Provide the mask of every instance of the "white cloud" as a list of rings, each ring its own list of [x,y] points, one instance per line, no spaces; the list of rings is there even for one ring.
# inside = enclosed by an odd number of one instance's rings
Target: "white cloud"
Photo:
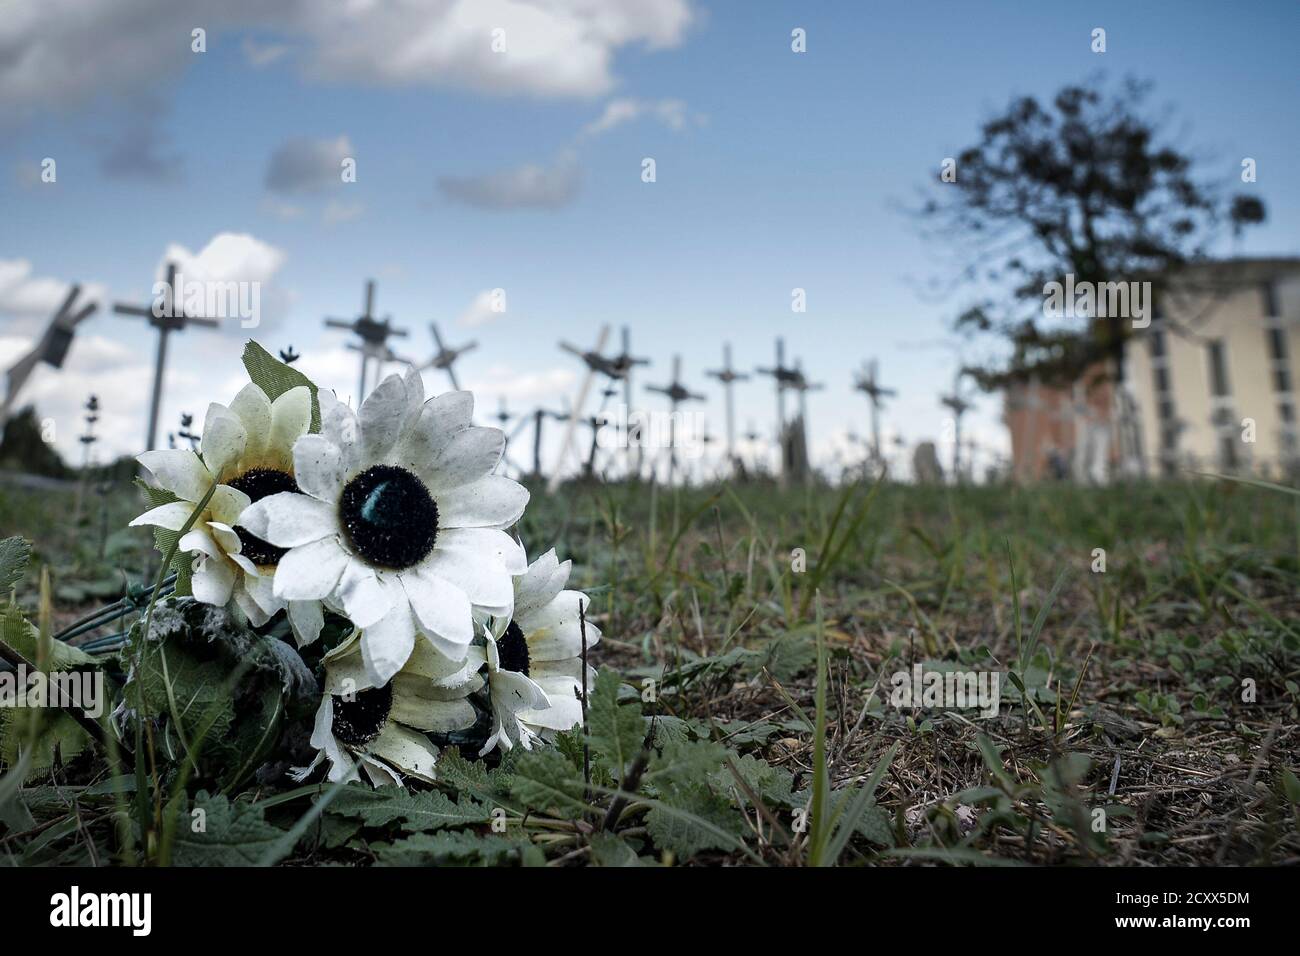
[[[209,50],[223,33],[252,30],[275,33],[277,44],[244,43],[244,54],[257,66],[282,56],[276,45],[302,40],[305,73],[322,81],[397,86],[453,86],[491,93],[548,96],[596,96],[614,88],[613,60],[619,51],[632,46],[658,50],[680,45],[696,16],[690,0],[419,0],[382,4],[367,0],[329,4],[304,3],[299,0],[226,0],[218,6],[204,0],[115,0],[111,3],[86,4],[83,0],[9,0],[0,19],[0,114],[33,116],[48,108],[85,105],[102,95],[134,95],[170,82],[199,57],[190,50],[190,31],[199,25],[207,29]],[[493,30],[504,30],[505,52],[493,51]]]
[[[695,17],[688,0],[424,0],[399,4],[352,3],[313,8],[317,55],[311,72],[332,79],[344,78],[387,85],[452,85],[493,93],[520,93],[548,96],[592,96],[613,88],[612,60],[619,49],[636,43],[655,50],[678,45]],[[504,52],[493,50],[494,30],[503,30]]]
[[[366,209],[362,203],[348,203],[330,199],[322,212],[322,222],[329,225],[351,222],[361,217]]]
[[[459,326],[470,328],[483,326],[493,323],[502,318],[507,314],[504,310],[498,310],[494,308],[496,300],[493,290],[485,290],[477,294],[474,299],[456,320]]]
[[[479,374],[463,381],[463,387],[475,393],[479,418],[483,418],[496,411],[499,400],[504,397],[509,404],[529,405],[529,411],[533,405],[549,403],[549,407],[559,407],[562,398],[576,389],[576,376],[571,368],[559,366],[528,372],[520,372],[506,364],[494,364]],[[521,408],[514,408],[517,414]]]
[[[450,200],[479,208],[495,210],[524,209],[556,209],[572,203],[578,195],[581,184],[581,170],[574,154],[567,152],[550,166],[527,164],[496,172],[469,176],[443,176],[438,179],[438,188]]]
[[[241,49],[249,65],[259,69],[266,67],[279,60],[290,50],[286,44],[272,43],[260,43],[246,36],[241,43]]]
[[[34,276],[32,263],[26,259],[0,260],[0,315],[10,316],[14,321],[6,322],[6,332],[29,331],[51,318],[66,296],[70,286],[69,282],[45,276]],[[83,287],[77,304],[103,300],[105,289],[100,283],[86,283]]]
[[[679,132],[691,125],[704,126],[706,119],[703,114],[691,112],[684,101],[675,99],[645,100],[630,98],[618,98],[608,102],[600,117],[583,127],[579,138],[589,138],[607,133],[615,128],[644,116],[652,117],[673,131]]]
[[[301,137],[288,140],[275,150],[270,159],[264,182],[268,190],[285,195],[317,193],[342,184],[343,160],[356,155],[348,136],[342,135],[335,139],[314,139]]]
[[[241,283],[238,305],[245,306],[256,300],[259,335],[269,331],[287,314],[292,298],[288,291],[275,285],[274,279],[287,258],[281,250],[247,234],[224,232],[216,234],[197,254],[177,243],[168,244],[155,269],[155,281],[165,281],[168,263],[176,263],[181,281],[185,283],[200,283],[207,287],[201,291],[218,290],[228,283]],[[223,322],[223,328],[247,336],[249,328],[241,323],[249,316],[231,307],[210,317],[230,319]],[[188,312],[201,316],[208,312],[207,305],[190,310],[188,302],[184,302]]]
[[[136,454],[142,447],[153,372],[153,350],[132,346],[150,341],[151,337],[133,336],[129,343],[117,337],[78,335],[61,370],[38,364],[17,402],[19,408],[34,404],[40,418],[53,420],[56,450],[70,463],[81,462],[81,449],[77,438],[84,426],[82,405],[90,394],[98,395],[101,404],[100,419],[96,426],[95,461],[106,462],[124,454]],[[195,415],[196,426],[201,424],[207,399],[192,402],[188,399],[203,392],[200,376],[193,370],[173,364],[167,371],[158,442],[165,448],[167,431],[176,431],[182,409]],[[0,338],[0,366],[6,366],[29,349],[32,339]]]

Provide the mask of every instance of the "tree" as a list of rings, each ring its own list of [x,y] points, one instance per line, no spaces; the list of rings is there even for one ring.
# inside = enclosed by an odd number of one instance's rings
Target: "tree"
[[[41,422],[32,406],[27,406],[10,418],[4,427],[3,437],[0,441],[0,466],[29,474],[58,478],[66,478],[72,473],[52,445],[44,440]]]
[[[1264,221],[1264,203],[1245,194],[1227,198],[1219,187],[1195,179],[1192,159],[1167,142],[1163,125],[1144,113],[1150,85],[1128,80],[1111,96],[1097,82],[1063,87],[1046,107],[1032,97],[1019,98],[983,125],[979,143],[957,155],[955,168],[936,188],[940,198],[929,200],[919,211],[926,228],[976,252],[961,277],[985,291],[955,322],[959,331],[996,333],[1010,342],[1009,356],[967,369],[986,390],[1035,377],[1053,383],[1070,382],[1100,365],[1122,382],[1125,339],[1133,332],[1131,314],[1064,320],[1044,317],[1045,286],[1073,274],[1075,284],[1150,281],[1157,296],[1163,279],[1189,263],[1203,259],[1227,227],[1237,236],[1245,226]]]

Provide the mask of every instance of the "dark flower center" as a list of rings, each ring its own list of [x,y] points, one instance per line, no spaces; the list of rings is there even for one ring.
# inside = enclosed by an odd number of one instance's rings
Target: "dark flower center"
[[[375,465],[353,478],[344,488],[340,501],[340,520],[354,549],[371,564],[394,570],[408,568],[422,561],[433,549],[438,529],[438,509],[424,484],[414,474],[397,466]]]
[[[497,642],[497,647],[500,665],[502,669],[521,673],[528,677],[530,661],[527,642],[522,630],[517,623],[511,621],[503,635]]]
[[[228,485],[246,494],[252,503],[282,492],[300,492],[294,477],[283,471],[265,468],[254,468],[229,481]],[[235,531],[241,542],[241,553],[255,564],[260,566],[277,565],[287,550],[273,545],[241,527],[236,527]]]
[[[361,746],[375,739],[384,727],[392,706],[392,683],[380,687],[357,692],[351,700],[335,695],[333,699],[333,735],[345,744],[352,746]]]

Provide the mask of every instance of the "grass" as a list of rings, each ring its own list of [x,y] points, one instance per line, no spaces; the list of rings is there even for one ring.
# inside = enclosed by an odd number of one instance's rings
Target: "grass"
[[[998,863],[1149,865],[1296,863],[1300,858],[1294,771],[1300,763],[1300,567],[1296,501],[1278,490],[1217,479],[1112,488],[863,486],[780,490],[767,484],[681,489],[572,484],[550,498],[539,487],[519,530],[532,556],[553,545],[592,599],[587,614],[606,634],[592,663],[619,671],[633,689],[658,688],[645,712],[685,720],[730,747],[735,760],[754,758],[790,774],[793,790],[808,793],[811,821],[746,784],[738,770],[729,798],[745,807],[744,849],[705,850],[689,863],[853,864]],[[87,582],[130,582],[152,581],[146,533],[118,532],[136,506],[132,493],[113,494],[109,546],[101,559],[94,506],[79,534],[61,526],[58,494],[0,487],[0,529],[29,536],[54,579],[55,626],[89,609]],[[891,675],[915,664],[1008,674],[998,714],[891,705]],[[597,851],[582,833],[539,818],[533,838],[551,863],[583,863]],[[631,795],[620,821],[635,834],[651,801]],[[25,607],[35,607],[36,571],[18,592]],[[325,852],[299,862],[339,859]],[[22,850],[7,833],[5,850]]]

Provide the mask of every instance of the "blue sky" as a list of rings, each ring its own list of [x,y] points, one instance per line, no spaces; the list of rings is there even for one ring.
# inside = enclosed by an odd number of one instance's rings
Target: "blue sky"
[[[657,0],[608,4],[625,17],[571,57],[563,43],[502,84],[492,78],[493,61],[393,48],[395,33],[314,25],[290,4],[172,5],[123,0],[82,19],[62,0],[40,17],[0,27],[0,43],[37,44],[78,65],[71,80],[38,63],[0,69],[0,361],[11,357],[38,326],[41,280],[95,282],[110,298],[141,302],[170,243],[197,253],[221,232],[250,236],[277,264],[266,279],[279,298],[256,336],[271,349],[292,342],[313,372],[344,393],[354,390],[356,360],[320,318],[355,313],[367,275],[379,280],[378,310],[412,331],[396,350],[426,357],[432,318],[451,340],[479,339],[458,370],[490,412],[503,391],[520,411],[573,390],[578,365],[555,348],[559,337],[589,345],[602,323],[631,326],[634,350],[654,360],[639,382],[666,380],[673,352],[683,352],[687,383],[707,393],[713,431],[722,430],[721,390],[700,372],[719,363],[724,340],[744,368],[770,362],[776,334],[826,388],[809,399],[814,446],[825,460],[846,429],[865,431],[866,402],[850,385],[861,360],[875,355],[898,393],[886,421],[909,441],[939,437],[944,413],[935,400],[957,363],[949,322],[964,300],[920,295],[921,283],[953,274],[948,249],[928,246],[898,204],[912,202],[947,157],[976,141],[978,122],[1018,94],[1046,94],[1099,73],[1155,80],[1153,104],[1172,108],[1179,143],[1206,158],[1200,170],[1233,185],[1243,156],[1256,158],[1270,222],[1224,252],[1299,255],[1300,188],[1288,168],[1300,155],[1298,124],[1300,7],[1294,3],[943,3],[905,5]],[[131,451],[139,443],[153,332],[103,311],[85,325],[63,377],[43,372],[30,394],[61,422],[60,447],[75,447],[75,404],[92,388],[104,391],[106,450]],[[187,332],[178,342],[163,423],[228,395],[239,374],[240,330]],[[357,182],[300,192],[267,189],[271,158],[290,141],[338,142],[357,160]],[[554,191],[543,207],[490,209],[453,200],[439,180],[488,176],[531,164]],[[738,385],[739,419],[772,428],[770,381]],[[509,310],[488,325],[456,327],[479,292],[504,288]],[[996,400],[981,401],[976,432],[989,447],[1005,446]],[[601,132],[583,131],[618,101],[641,103],[641,115]],[[464,28],[458,4],[427,0],[429,15],[413,31],[445,15]],[[514,23],[510,0],[490,0],[480,24]],[[506,58],[529,48],[528,27],[508,26]],[[556,0],[565,28],[583,28],[580,4]],[[58,160],[57,184],[31,182],[42,157]],[[562,89],[554,79],[590,53],[595,60]],[[207,53],[189,53],[190,28],[207,25]],[[792,288],[807,289],[808,312],[791,314]],[[807,53],[791,53],[790,30],[807,30]],[[113,149],[123,130],[152,149]],[[1107,52],[1090,52],[1092,28],[1107,30]],[[657,182],[640,181],[642,158],[655,158]],[[120,64],[157,53],[149,72]]]

